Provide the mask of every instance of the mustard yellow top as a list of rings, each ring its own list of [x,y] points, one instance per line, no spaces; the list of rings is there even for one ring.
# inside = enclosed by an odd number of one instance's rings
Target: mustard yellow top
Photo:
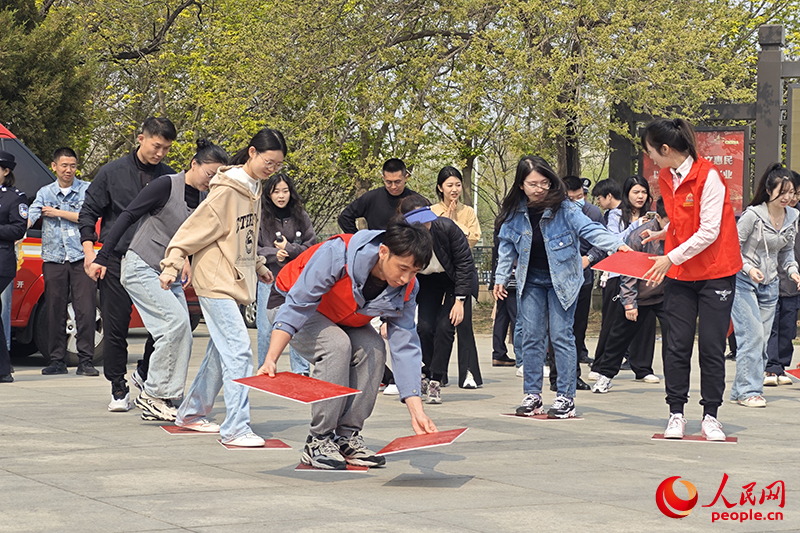
[[[458,202],[456,208],[455,217],[449,217],[455,222],[464,233],[467,238],[470,248],[473,248],[481,237],[480,225],[474,210],[470,207]],[[447,208],[442,200],[439,203],[432,206],[431,209],[437,216],[446,216]]]

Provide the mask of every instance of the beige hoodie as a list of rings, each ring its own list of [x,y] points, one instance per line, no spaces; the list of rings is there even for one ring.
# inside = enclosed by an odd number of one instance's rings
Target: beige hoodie
[[[254,301],[256,296],[257,276],[266,274],[265,257],[256,255],[261,202],[260,195],[255,195],[245,184],[226,175],[226,171],[233,167],[222,166],[211,182],[208,196],[181,226],[170,242],[160,265],[163,272],[178,277],[186,257],[193,255],[192,268],[192,284],[199,296],[221,299],[234,299],[237,303],[245,305]]]

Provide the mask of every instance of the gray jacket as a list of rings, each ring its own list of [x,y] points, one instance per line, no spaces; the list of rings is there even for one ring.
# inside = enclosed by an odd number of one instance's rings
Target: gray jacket
[[[752,268],[758,268],[764,275],[763,285],[773,281],[778,275],[778,266],[782,267],[788,276],[798,272],[798,264],[795,259],[794,252],[795,236],[797,232],[798,211],[794,209],[787,209],[784,221],[780,230],[776,230],[771,224],[767,204],[748,207],[742,215],[737,224],[743,263],[742,272],[747,276]]]
[[[799,295],[800,291],[798,291],[797,285],[794,281],[790,279],[786,271],[779,266],[779,283],[780,289],[779,293],[780,297],[789,297]],[[796,262],[799,256],[800,258],[800,240],[796,236],[794,247],[794,256]],[[800,227],[800,213],[798,213],[798,224]],[[797,211],[797,208],[792,208],[791,211]]]

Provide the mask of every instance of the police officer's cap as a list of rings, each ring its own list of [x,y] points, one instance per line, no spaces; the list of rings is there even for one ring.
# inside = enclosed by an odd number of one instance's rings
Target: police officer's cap
[[[0,167],[6,168],[13,171],[16,165],[16,163],[14,155],[8,152],[0,150]]]

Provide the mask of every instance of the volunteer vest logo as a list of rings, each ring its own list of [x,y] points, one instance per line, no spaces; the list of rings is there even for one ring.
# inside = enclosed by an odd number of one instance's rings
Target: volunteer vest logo
[[[254,241],[254,230],[250,229],[247,234],[245,238],[245,249],[246,255],[250,256],[252,254]]]
[[[716,290],[715,293],[720,296],[720,301],[727,301],[728,296],[733,292],[729,290]]]
[[[688,516],[696,505],[698,501],[698,494],[694,485],[690,482],[683,480],[679,481],[687,488],[689,495],[689,499],[685,500],[679,497],[675,494],[673,486],[675,481],[680,479],[680,476],[674,476],[666,479],[658,486],[655,497],[658,508],[667,517],[678,519]]]
[[[689,207],[694,205],[694,198],[692,193],[688,193],[683,203],[684,208],[685,207]]]

